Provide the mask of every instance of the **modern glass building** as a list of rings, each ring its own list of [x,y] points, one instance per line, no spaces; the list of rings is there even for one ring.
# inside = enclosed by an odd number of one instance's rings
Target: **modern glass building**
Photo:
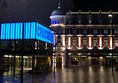
[[[51,66],[51,61],[53,49],[53,33],[50,29],[43,25],[37,22],[18,22],[16,23],[1,23],[0,26],[0,71],[5,75],[20,74],[22,59],[22,55],[23,57],[23,71],[30,70],[36,66],[42,63],[45,63]],[[2,72],[3,71],[5,72]]]
[[[56,65],[57,67],[61,67],[65,66],[69,67],[76,66],[88,66],[93,65],[103,66],[107,66],[116,65],[114,64],[118,63],[118,12],[114,12],[110,11],[106,12],[101,11],[95,12],[90,11],[86,12],[78,11],[79,12],[74,12],[68,11],[70,12],[64,12],[62,8],[61,10],[60,3],[58,7],[58,8],[52,12],[51,17],[50,15],[51,23],[50,27],[54,32],[54,45],[53,49],[54,51],[53,55],[55,59]]]

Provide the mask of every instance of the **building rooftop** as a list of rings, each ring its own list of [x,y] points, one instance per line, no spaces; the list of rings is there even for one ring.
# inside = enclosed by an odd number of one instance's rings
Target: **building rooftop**
[[[58,8],[54,10],[51,14],[51,16],[56,15],[66,15],[66,11],[63,10],[60,5],[60,3],[59,1]]]

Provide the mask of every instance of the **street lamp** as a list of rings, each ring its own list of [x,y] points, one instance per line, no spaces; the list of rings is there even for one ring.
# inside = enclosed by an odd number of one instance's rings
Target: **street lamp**
[[[111,47],[112,53],[112,73],[113,71],[113,16],[111,10],[110,11],[110,12],[108,16],[110,18],[111,30],[110,28],[111,32],[110,33],[112,38],[111,43],[112,43]]]

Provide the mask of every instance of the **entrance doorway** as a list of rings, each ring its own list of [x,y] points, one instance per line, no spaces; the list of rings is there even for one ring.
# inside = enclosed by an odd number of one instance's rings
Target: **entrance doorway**
[[[77,57],[71,57],[71,65],[74,66],[75,65],[76,67],[79,63],[79,58]]]
[[[61,68],[62,66],[62,57],[56,57],[56,66],[57,68]]]
[[[98,52],[94,52],[90,54],[91,60],[91,65],[103,66],[105,62],[105,58],[104,55]]]
[[[91,63],[91,65],[99,65],[99,59],[97,58],[92,58]]]

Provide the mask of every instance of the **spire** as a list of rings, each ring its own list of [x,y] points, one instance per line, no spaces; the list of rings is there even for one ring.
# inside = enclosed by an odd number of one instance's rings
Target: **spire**
[[[61,7],[61,5],[60,7],[61,3],[60,0],[59,0],[58,5],[58,9],[62,8]]]

